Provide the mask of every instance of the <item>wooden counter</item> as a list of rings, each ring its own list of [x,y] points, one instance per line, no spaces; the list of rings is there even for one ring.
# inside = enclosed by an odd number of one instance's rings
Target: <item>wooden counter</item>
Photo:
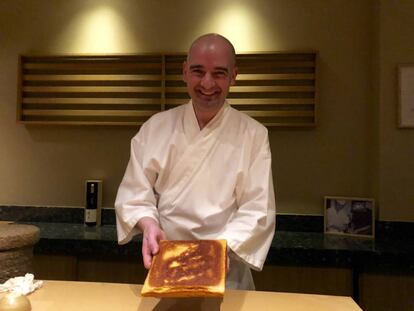
[[[144,298],[140,297],[141,285],[108,283],[59,281],[45,281],[43,287],[28,296],[32,305],[32,311],[105,311],[128,310],[135,311],[154,310],[158,311],[165,310],[171,311],[176,310],[204,310],[208,311],[221,310],[258,310],[262,311],[269,310],[278,310],[289,311],[293,310],[308,311],[362,311],[351,297],[271,292],[249,291],[240,291],[230,290],[226,291],[224,299],[209,298],[199,299],[194,298],[168,299]]]

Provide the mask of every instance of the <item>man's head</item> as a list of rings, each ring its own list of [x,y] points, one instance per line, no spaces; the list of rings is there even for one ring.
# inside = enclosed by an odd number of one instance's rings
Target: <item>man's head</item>
[[[217,34],[206,34],[196,39],[191,46],[188,52],[187,59],[183,65],[183,78],[187,85],[187,89],[193,103],[195,109],[201,112],[217,112],[223,105],[229,91],[230,86],[235,84],[235,79],[237,75],[237,68],[235,64],[235,51],[233,46],[229,40],[222,36]]]

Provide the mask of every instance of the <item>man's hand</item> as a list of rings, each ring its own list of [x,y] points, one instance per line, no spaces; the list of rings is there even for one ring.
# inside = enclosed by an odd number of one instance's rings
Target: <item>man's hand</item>
[[[149,217],[144,217],[138,221],[138,225],[142,232],[143,232],[142,251],[143,260],[145,268],[148,269],[150,268],[152,261],[152,257],[158,253],[159,249],[159,241],[165,239],[166,239],[166,235],[161,229],[158,223],[153,219]]]
[[[226,259],[226,275],[227,275],[230,269],[230,259],[228,254],[225,256],[227,256]]]

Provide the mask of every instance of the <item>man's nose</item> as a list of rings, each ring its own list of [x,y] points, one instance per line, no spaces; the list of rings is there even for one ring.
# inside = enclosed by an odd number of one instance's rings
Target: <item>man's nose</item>
[[[211,88],[215,85],[215,81],[211,74],[207,72],[203,77],[201,81],[201,86],[206,89],[210,89]]]

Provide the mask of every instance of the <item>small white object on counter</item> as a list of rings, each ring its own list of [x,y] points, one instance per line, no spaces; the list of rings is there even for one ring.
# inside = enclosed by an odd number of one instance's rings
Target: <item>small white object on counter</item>
[[[43,285],[43,281],[37,280],[36,282],[34,279],[34,275],[29,273],[28,273],[23,276],[11,278],[4,283],[0,285],[0,292],[9,292],[16,293],[22,295],[26,295],[41,287]]]

